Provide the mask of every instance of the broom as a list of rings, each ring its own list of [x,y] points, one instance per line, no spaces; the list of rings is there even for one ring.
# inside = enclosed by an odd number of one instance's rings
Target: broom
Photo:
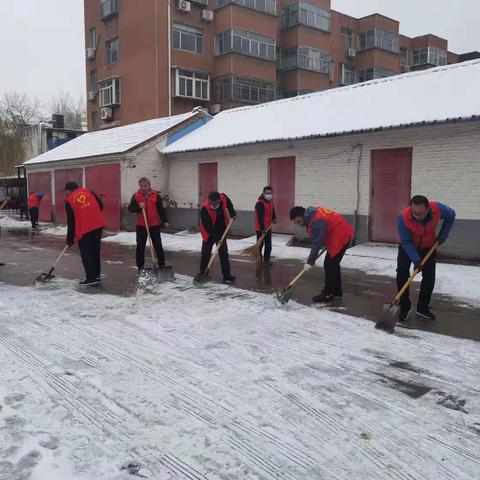
[[[263,241],[264,241],[267,234],[271,229],[273,225],[270,225],[259,238],[256,243],[252,246],[245,249],[240,252],[243,254],[248,255],[256,260],[257,263],[260,264],[262,263],[262,258],[260,250],[260,246],[261,246]]]

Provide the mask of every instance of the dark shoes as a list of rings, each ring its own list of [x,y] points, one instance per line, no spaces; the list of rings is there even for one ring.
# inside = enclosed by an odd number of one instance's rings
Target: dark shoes
[[[408,318],[410,313],[412,309],[411,305],[407,305],[405,306],[401,306],[400,309],[399,313],[398,318],[400,322],[404,322],[408,321]]]
[[[223,277],[223,282],[227,284],[231,284],[235,282],[235,277],[231,275],[228,275]]]
[[[263,261],[263,265],[266,266],[272,266],[273,264],[273,262],[269,259],[264,259]]]
[[[101,282],[101,280],[99,279],[96,279],[92,280],[85,280],[80,282],[79,285],[82,286],[96,286],[100,284]]]
[[[328,294],[325,292],[323,292],[318,295],[313,297],[312,299],[313,303],[329,303],[334,301],[335,297],[333,294]]]
[[[428,305],[421,305],[419,304],[416,311],[417,315],[427,319],[430,320],[435,320],[436,318],[434,314],[430,310]]]

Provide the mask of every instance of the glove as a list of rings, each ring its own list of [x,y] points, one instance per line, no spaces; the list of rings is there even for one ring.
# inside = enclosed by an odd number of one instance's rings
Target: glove
[[[305,269],[303,270],[307,272],[312,269],[313,266],[307,263],[305,263],[303,269]]]
[[[438,236],[436,240],[437,240],[438,244],[441,245],[447,240],[447,238],[439,236]]]
[[[414,268],[419,271],[421,271],[422,267],[421,261],[418,261],[414,263]]]

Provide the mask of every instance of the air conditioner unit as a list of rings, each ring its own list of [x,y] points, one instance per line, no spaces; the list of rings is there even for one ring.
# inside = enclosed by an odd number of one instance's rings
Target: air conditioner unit
[[[202,12],[202,19],[209,22],[213,21],[213,11],[204,9]]]
[[[88,91],[87,94],[87,100],[89,101],[93,101],[95,100],[97,95],[97,91]]]
[[[108,120],[112,119],[113,115],[113,112],[111,107],[103,107],[101,110],[101,116],[102,120]]]
[[[96,51],[96,49],[92,47],[90,47],[86,49],[86,58],[90,60],[93,59],[95,59]]]
[[[213,115],[220,113],[222,106],[221,108],[221,104],[212,104],[210,107],[210,113]]]
[[[177,9],[180,11],[186,12],[190,12],[191,10],[191,4],[189,1],[183,0],[178,0],[177,5]]]
[[[346,52],[346,55],[349,57],[354,58],[356,55],[356,50],[352,48],[348,48]]]

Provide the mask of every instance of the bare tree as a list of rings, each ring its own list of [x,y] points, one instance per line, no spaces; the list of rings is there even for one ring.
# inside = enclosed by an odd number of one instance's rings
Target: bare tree
[[[21,128],[35,123],[41,120],[43,117],[41,110],[41,104],[37,98],[32,98],[25,94],[21,94],[16,92],[6,92],[0,100],[0,116],[8,128]]]
[[[82,96],[76,103],[73,99],[70,93],[62,90],[52,101],[50,104],[50,111],[55,114],[60,114],[64,116],[65,127],[68,128],[81,130],[86,120],[86,104]]]

